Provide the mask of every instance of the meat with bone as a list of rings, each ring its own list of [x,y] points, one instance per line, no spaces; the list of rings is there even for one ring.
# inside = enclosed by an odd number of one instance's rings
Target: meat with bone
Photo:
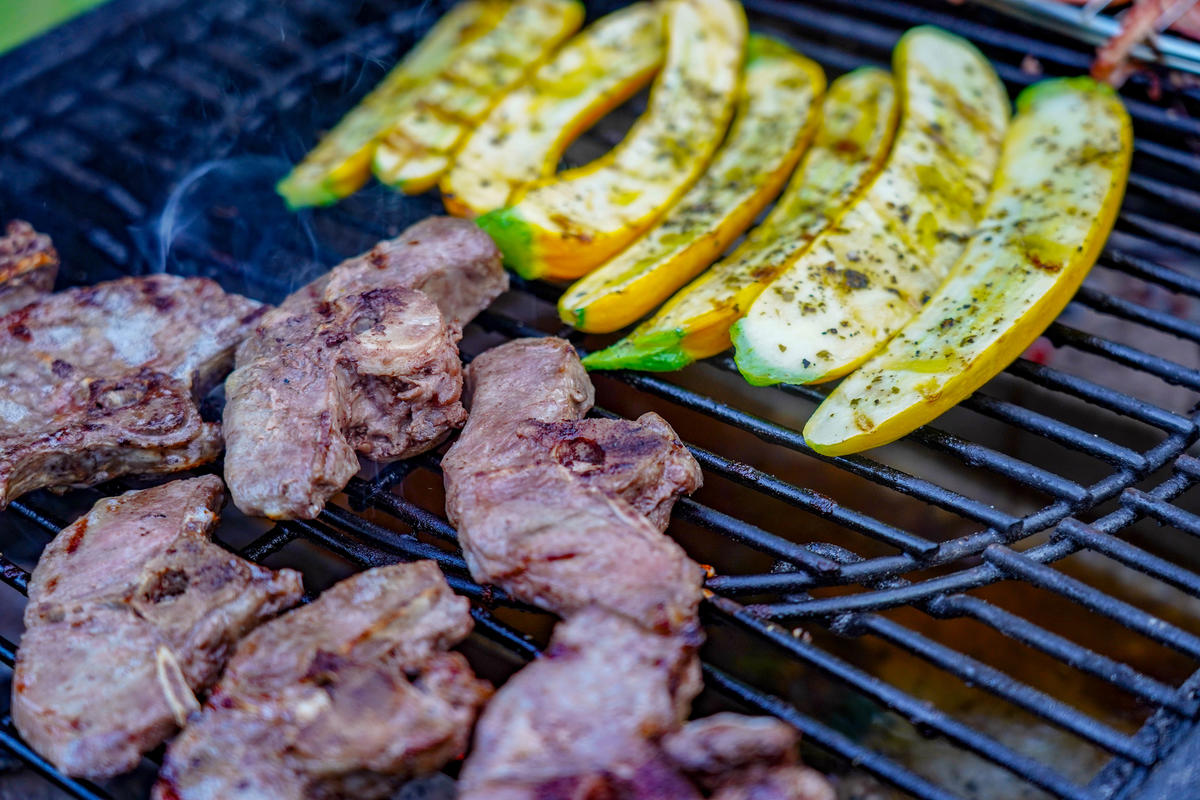
[[[199,708],[195,693],[214,682],[238,639],[262,621],[299,602],[302,592],[300,574],[290,570],[273,571],[238,558],[209,540],[225,495],[219,477],[205,476],[100,500],[88,514],[61,532],[47,548],[31,578],[25,624],[13,679],[13,719],[24,738],[66,774],[100,779],[135,767],[140,755],[158,745]]]
[[[434,303],[421,292],[403,288],[373,290],[316,304],[306,312],[292,312],[286,306],[269,312],[238,354],[238,367],[226,382],[225,436],[227,449],[225,472],[235,504],[245,513],[274,518],[314,518],[328,499],[342,489],[359,468],[358,453],[380,462],[404,458],[434,447],[466,418],[460,401],[462,374],[456,343],[460,335],[457,326],[447,326]]]
[[[468,369],[469,420],[460,438],[443,460],[449,517],[456,524],[473,577],[505,587],[514,596],[564,615],[544,656],[505,683],[482,718],[461,780],[462,800],[641,800],[711,798],[722,800],[832,800],[831,788],[819,774],[794,764],[795,734],[780,722],[725,715],[684,725],[692,698],[701,690],[696,650],[702,639],[697,613],[703,571],[663,534],[675,497],[700,485],[700,469],[665,421],[650,413],[635,421],[580,419],[592,405],[592,388],[569,342],[544,339],[515,341],[478,356]]]
[[[465,325],[508,288],[508,278],[502,267],[500,253],[491,239],[470,221],[451,217],[430,217],[407,228],[396,238],[378,243],[370,251],[348,259],[287,298],[282,304],[284,308],[305,309],[315,302],[335,300],[340,297],[380,288],[404,287],[419,290],[432,298],[448,321]]]
[[[17,496],[40,487],[88,486],[125,474],[167,473],[188,469],[215,459],[221,448],[220,426],[202,420],[196,401],[224,377],[232,365],[234,349],[251,330],[265,308],[253,300],[224,292],[215,282],[205,279],[159,275],[123,279],[45,296],[0,318],[0,509]]]
[[[498,585],[524,600],[566,616],[596,603],[654,630],[673,633],[693,626],[700,595],[701,569],[673,541],[661,535],[676,497],[699,486],[700,469],[666,422],[653,413],[636,420],[580,420],[592,404],[592,388],[569,342],[553,339],[515,341],[482,354],[467,368],[471,414],[461,436],[443,459],[449,519],[458,529],[470,570],[478,580]]]
[[[160,800],[281,800],[336,797],[373,798],[388,796],[403,780],[436,770],[465,749],[475,716],[492,691],[487,683],[476,678],[462,655],[445,651],[466,636],[472,627],[468,601],[453,594],[433,561],[369,569],[332,587],[311,604],[263,626],[242,642],[204,710],[169,747],[155,795]]]
[[[15,220],[8,223],[5,236],[0,236],[0,316],[25,305],[52,290],[59,266],[58,256],[48,236],[37,233],[27,222]]]
[[[462,377],[457,348],[461,324],[475,315],[508,286],[497,249],[488,237],[472,224],[459,220],[431,218],[408,229],[401,236],[343,264],[294,294],[267,316],[238,352],[237,367],[226,386],[226,476],[235,504],[246,513],[278,518],[313,518],[359,469],[358,454],[385,463],[432,449],[466,418],[460,400]]]

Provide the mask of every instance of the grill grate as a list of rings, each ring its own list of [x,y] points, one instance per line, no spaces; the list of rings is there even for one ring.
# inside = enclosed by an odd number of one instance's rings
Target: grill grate
[[[1125,91],[1138,136],[1127,202],[1102,261],[1062,318],[1047,333],[1053,365],[1027,355],[959,408],[900,443],[868,456],[826,458],[809,451],[797,429],[825,391],[810,386],[747,390],[726,355],[668,376],[623,373],[595,377],[603,415],[660,410],[682,433],[706,472],[707,488],[678,506],[672,531],[697,559],[713,565],[705,613],[707,704],[732,703],[783,717],[805,733],[810,762],[844,776],[847,797],[859,772],[920,798],[1016,797],[1116,798],[1165,796],[1170,781],[1194,779],[1200,708],[1200,517],[1188,490],[1200,481],[1200,461],[1187,453],[1199,434],[1200,226],[1187,218],[1200,210],[1200,88],[1138,78]],[[1,59],[0,219],[20,215],[54,236],[71,284],[160,269],[215,277],[230,289],[273,300],[325,267],[439,208],[435,198],[403,198],[374,186],[331,209],[287,215],[269,190],[275,176],[367,90],[448,4],[435,2],[397,10],[388,0],[295,0],[112,0],[108,5]],[[343,571],[417,557],[437,559],[456,590],[472,598],[478,632],[516,662],[534,657],[546,618],[471,580],[441,510],[439,458],[434,453],[357,480],[315,523],[286,522],[225,545],[255,560],[305,567],[307,585],[322,586]],[[867,63],[883,64],[902,30],[929,22],[962,34],[983,48],[1013,91],[1046,74],[1085,72],[1088,49],[978,7],[949,7],[938,0],[749,1],[752,26],[784,36],[834,74]],[[35,553],[56,530],[102,493],[89,490],[62,499],[36,492],[0,516],[0,581],[23,593]],[[554,286],[517,282],[513,292],[467,330],[466,355],[511,336],[561,334],[588,350],[610,340],[563,331],[553,312]],[[75,798],[139,796],[118,785],[98,787],[64,778],[24,745],[3,716],[0,745]],[[617,141],[622,129],[605,121],[569,154],[582,159]],[[0,662],[12,666],[16,645],[0,637]]]

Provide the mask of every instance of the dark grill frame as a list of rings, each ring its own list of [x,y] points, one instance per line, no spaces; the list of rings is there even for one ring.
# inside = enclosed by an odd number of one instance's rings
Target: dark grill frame
[[[829,541],[798,542],[693,499],[679,504],[676,519],[764,555],[777,569],[710,576],[706,621],[747,632],[768,652],[820,674],[1057,798],[1159,797],[1159,785],[1197,768],[1183,757],[1200,743],[1200,637],[1050,566],[1086,550],[1200,598],[1200,574],[1121,538],[1140,519],[1154,520],[1200,538],[1200,518],[1176,501],[1200,480],[1200,461],[1186,453],[1200,434],[1200,409],[1182,413],[1077,375],[1021,358],[1005,371],[1010,380],[1106,410],[1151,430],[1133,447],[994,394],[991,384],[962,405],[979,419],[1046,438],[1106,469],[1104,476],[1087,482],[932,425],[908,437],[925,452],[1046,499],[1027,511],[1011,511],[867,456],[825,458],[812,453],[794,428],[701,392],[675,376],[617,373],[626,397],[655,398],[756,438],[982,527],[949,541],[935,541],[712,449],[690,446],[707,473],[871,540],[888,552],[864,555]],[[284,149],[292,159],[369,88],[381,62],[390,64],[448,3],[393,10],[387,0],[364,0],[352,16],[335,0],[300,0],[287,10],[263,0],[111,0],[110,4],[0,59],[0,98],[13,113],[0,123],[0,218],[22,215],[53,234],[66,263],[65,282],[84,283],[155,267],[151,221],[166,200],[165,189],[190,179],[209,158]],[[1200,175],[1200,120],[1200,89],[1167,87],[1164,101],[1151,102],[1152,85],[1138,79],[1125,94],[1139,136],[1126,207],[1097,271],[1129,276],[1187,298],[1199,297],[1200,231],[1163,223],[1165,209],[1200,212],[1200,194],[1186,185]],[[935,0],[865,0],[832,3],[747,0],[753,24],[783,35],[833,73],[884,60],[900,31],[914,24],[936,23],[981,45],[1011,89],[1033,81],[1015,62],[1032,53],[1051,75],[1086,71],[1087,49],[977,8],[951,9]],[[436,456],[387,467],[373,481],[355,480],[345,494],[349,507],[331,506],[317,522],[280,523],[239,552],[261,562],[301,540],[361,567],[414,558],[437,559],[456,590],[472,598],[478,631],[522,658],[536,657],[537,646],[492,611],[515,605],[503,593],[472,583],[445,519],[402,494],[405,481],[418,472],[438,472]],[[786,628],[801,620],[849,637],[872,636],[1047,722],[1113,756],[1086,786]],[[290,244],[297,271],[281,276],[235,257],[236,230],[220,241],[183,232],[171,243],[174,265],[217,277],[234,289],[274,299],[309,274],[439,207],[433,197],[402,199],[375,187],[336,207],[299,217],[335,248]],[[898,622],[885,613],[896,606],[916,607],[934,618],[970,618],[1136,698],[1154,710],[1139,731],[1129,734]],[[1056,593],[1196,662],[1192,677],[1173,686],[969,592],[1009,579]],[[706,684],[737,703],[785,718],[821,749],[917,797],[946,800],[959,796],[722,666],[705,663]],[[1050,342],[1200,393],[1200,372],[1143,348],[1056,322],[1046,334]],[[1109,295],[1088,283],[1071,306],[1200,345],[1200,322]],[[564,334],[583,349],[600,341],[498,309],[483,314],[473,329],[501,337]],[[7,717],[0,719],[0,745],[78,798],[109,797],[101,788],[64,778],[22,743]],[[64,523],[41,492],[15,503],[0,519],[0,547],[18,517],[52,536]],[[0,555],[0,580],[23,593],[29,576],[24,567]],[[557,298],[555,287],[518,281],[514,294],[528,304]],[[803,405],[823,399],[820,387],[766,389]],[[1143,255],[1151,245],[1187,264],[1183,271]],[[115,130],[82,123],[91,109],[109,114]],[[735,374],[730,357],[720,355],[699,368]],[[0,638],[0,662],[12,665],[17,645]],[[611,145],[603,126],[590,136]],[[158,85],[163,95],[132,90]]]

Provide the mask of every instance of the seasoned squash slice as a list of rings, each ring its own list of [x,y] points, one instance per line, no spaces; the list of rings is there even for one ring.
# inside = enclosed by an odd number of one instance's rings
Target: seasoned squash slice
[[[487,32],[462,47],[448,67],[418,90],[416,98],[397,114],[375,149],[372,169],[378,179],[407,193],[418,193],[433,187],[450,165],[452,157],[467,133],[484,119],[503,94],[525,78],[528,73],[581,25],[584,10],[578,0],[513,0],[499,21]]]
[[[559,158],[572,141],[592,124],[646,85],[662,65],[665,52],[663,9],[658,3],[639,2],[597,20],[571,39],[525,83],[503,98],[480,126],[470,133],[440,185],[446,209],[457,216],[475,216],[507,205],[518,187],[555,174]]]
[[[812,145],[770,214],[733,253],[710,268],[669,300],[658,313],[623,340],[584,359],[589,369],[636,369],[658,371],[680,369],[695,360],[721,352],[730,346],[729,328],[777,274],[802,255],[818,233],[833,221],[881,166],[895,131],[897,101],[893,80],[886,71],[864,67],[834,81],[824,102],[823,118]]]
[[[845,375],[868,358],[917,313],[948,272],[981,215],[993,179],[1009,114],[1007,94],[987,60],[965,40],[936,28],[921,27],[904,34],[892,57],[901,92],[901,118],[894,146],[882,171],[836,225],[821,235],[806,254],[784,272],[763,292],[733,329],[737,365],[752,384],[823,382]]]
[[[818,126],[825,81],[821,67],[777,41],[755,34],[748,38],[746,67],[738,107],[731,131],[706,172],[670,212],[649,232],[617,256],[573,285],[560,299],[558,306],[561,319],[583,331],[608,332],[624,327],[654,309],[674,291],[707,267],[746,229],[783,186]]]
[[[1130,119],[1116,94],[1109,87],[1086,78],[1044,81],[1025,90],[1018,100],[1018,113],[1007,136],[995,186],[981,225],[943,285],[919,313],[882,350],[846,379],[818,408],[803,431],[808,442],[817,451],[837,456],[885,444],[930,421],[977,389],[1019,355],[1062,310],[1093,265],[1113,225],[1123,195],[1131,158],[1132,134]]]
[[[331,204],[361,188],[370,176],[370,164],[378,138],[389,128],[395,116],[410,102],[413,89],[428,81],[455,60],[462,46],[485,33],[499,21],[506,5],[502,0],[465,0],[446,13],[396,67],[387,74],[378,86],[353,108],[277,186],[277,191],[292,208]]]
[[[668,0],[666,14],[667,56],[651,93],[648,109],[614,150],[588,165],[537,182],[518,193],[513,206],[482,215],[477,223],[495,239],[508,265],[527,278],[573,279],[582,276],[621,250],[652,226],[703,172],[726,131],[738,90],[746,31],[745,16],[737,0]]]

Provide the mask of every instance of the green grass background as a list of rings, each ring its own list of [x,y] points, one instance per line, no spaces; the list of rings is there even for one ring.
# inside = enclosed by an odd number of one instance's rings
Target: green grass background
[[[75,15],[104,1],[105,0],[0,0],[0,52],[6,51],[26,40]]]

